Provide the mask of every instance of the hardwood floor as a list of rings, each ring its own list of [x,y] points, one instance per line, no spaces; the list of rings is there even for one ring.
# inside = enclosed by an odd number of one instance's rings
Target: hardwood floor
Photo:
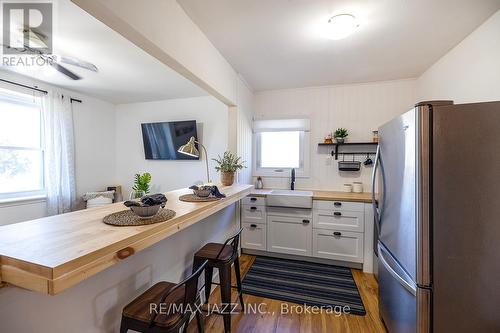
[[[318,314],[304,313],[282,314],[281,309],[282,305],[289,308],[298,304],[280,301],[244,294],[244,301],[247,306],[264,304],[265,314],[242,313],[232,314],[232,333],[318,333],[322,332],[355,333],[368,332],[381,333],[386,332],[385,328],[378,315],[377,282],[372,274],[366,274],[359,270],[353,270],[352,272],[362,298],[367,314],[363,316],[350,315],[346,314],[339,315],[322,313]],[[219,333],[224,331],[222,316],[214,314],[205,317],[205,333]],[[248,255],[242,255],[240,259],[242,276],[247,272],[256,257]],[[220,304],[220,294],[218,288],[210,296],[209,304]],[[191,321],[189,329],[189,333],[197,333],[196,321]],[[232,301],[237,303],[237,293],[233,289]],[[233,270],[233,286],[235,283]]]

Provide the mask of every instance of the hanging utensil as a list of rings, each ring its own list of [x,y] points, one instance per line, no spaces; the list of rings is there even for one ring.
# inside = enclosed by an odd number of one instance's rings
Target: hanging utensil
[[[367,156],[366,160],[362,163],[366,166],[368,166],[373,165],[373,161],[370,157],[370,154],[367,154]]]

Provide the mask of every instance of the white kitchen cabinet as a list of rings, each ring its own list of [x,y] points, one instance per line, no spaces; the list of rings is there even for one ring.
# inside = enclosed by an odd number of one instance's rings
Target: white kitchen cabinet
[[[364,204],[357,202],[335,201],[315,200],[313,202],[313,209],[327,210],[338,211],[349,211],[364,212]]]
[[[342,231],[327,229],[313,229],[313,255],[314,257],[338,260],[361,263],[363,263],[363,241],[364,233]]]
[[[273,255],[274,252],[278,256],[283,254],[301,256],[315,257],[322,260],[327,259],[348,263],[362,264],[364,272],[373,272],[373,214],[371,210],[371,205],[367,203],[329,200],[313,200],[313,209],[274,207],[266,206],[266,197],[248,196],[242,200],[241,211],[241,224],[243,228],[241,244],[242,249],[255,250]]]
[[[308,256],[312,256],[312,225],[310,217],[298,217],[280,216],[268,215],[267,220],[267,251],[271,252],[275,252],[295,255]]]
[[[249,223],[243,223],[242,225],[243,229],[242,234],[242,240],[241,244],[242,248],[258,250],[262,250],[265,251],[267,247],[266,237],[267,229],[265,224]]]
[[[347,231],[360,232],[364,232],[364,212],[351,211],[341,210],[343,211],[331,210],[320,210],[318,209],[313,211],[313,228],[324,229],[331,229]]]
[[[241,206],[241,217],[243,222],[254,223],[265,224],[266,222],[266,208],[265,206],[253,205],[245,205],[245,204]]]
[[[266,206],[265,197],[248,196],[242,199],[242,204],[244,205],[261,206]]]

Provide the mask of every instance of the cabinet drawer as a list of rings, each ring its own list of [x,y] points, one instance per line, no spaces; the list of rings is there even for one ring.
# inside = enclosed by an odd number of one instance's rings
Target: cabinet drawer
[[[261,206],[265,206],[265,197],[248,196],[242,199],[242,204],[246,205]]]
[[[265,224],[266,222],[266,207],[264,206],[242,205],[241,208],[241,214],[242,222],[255,223]]]
[[[364,212],[350,211],[342,210],[344,211],[330,210],[313,210],[313,224],[314,228],[325,229],[332,229],[348,231],[359,232],[364,232]]]
[[[354,202],[336,201],[332,201],[314,200],[313,203],[313,209],[330,210],[342,211],[344,210],[351,211],[364,212],[364,203]]]
[[[266,250],[266,232],[267,232],[265,224],[243,223],[242,240],[241,247],[247,249]]]
[[[324,229],[313,229],[313,256],[316,257],[360,263],[363,263],[363,233],[350,232],[346,231],[339,231]]]

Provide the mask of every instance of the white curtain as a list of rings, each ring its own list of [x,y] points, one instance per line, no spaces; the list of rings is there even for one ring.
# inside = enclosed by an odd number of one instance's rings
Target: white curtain
[[[74,207],[76,196],[75,176],[73,119],[71,103],[69,96],[63,96],[62,93],[50,91],[48,94],[42,97],[42,110],[44,126],[44,138],[45,148],[44,152],[45,174],[45,186],[47,194],[47,205],[48,215],[62,214],[71,211]]]

